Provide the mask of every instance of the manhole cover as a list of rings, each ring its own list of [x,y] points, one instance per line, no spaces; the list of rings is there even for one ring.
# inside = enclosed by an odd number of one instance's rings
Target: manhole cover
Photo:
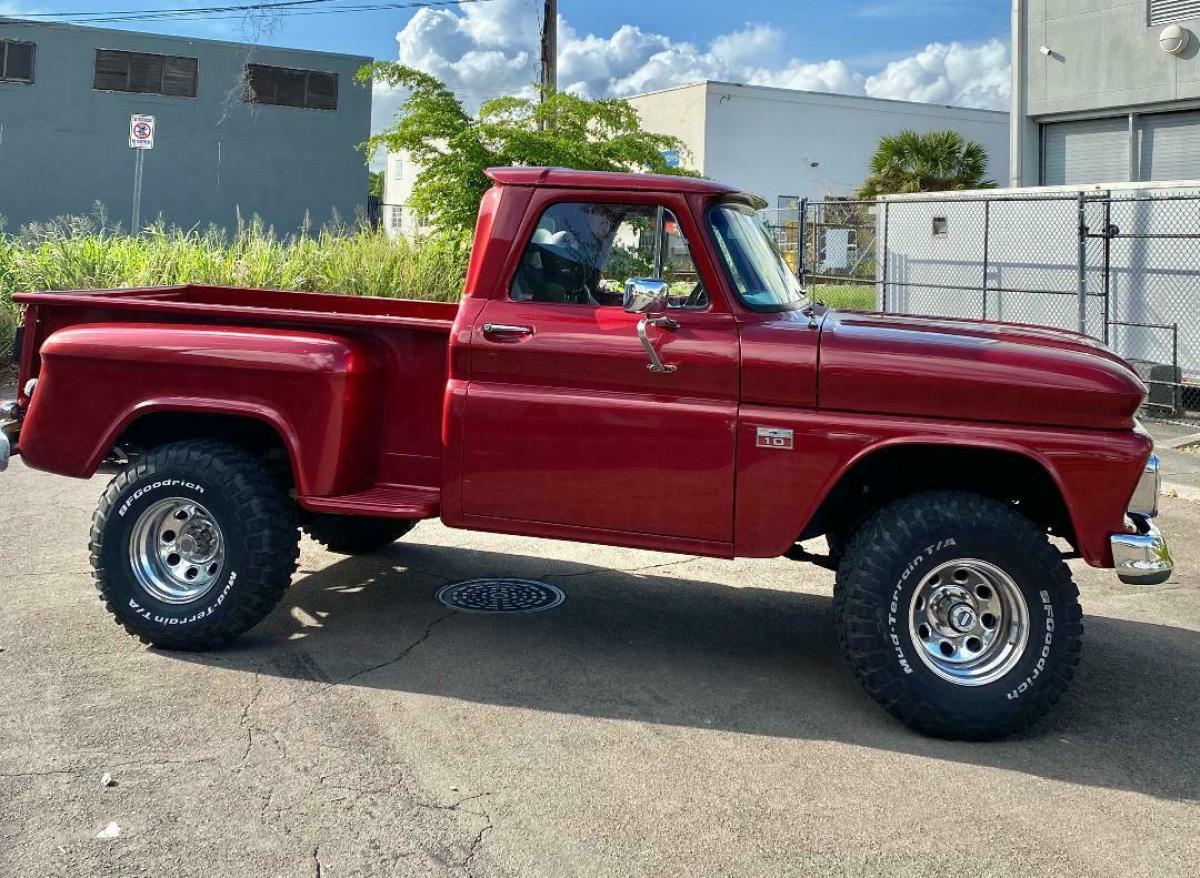
[[[565,599],[565,592],[554,586],[538,581],[510,578],[481,578],[449,585],[438,590],[437,597],[440,602],[450,608],[473,613],[529,613],[547,610],[560,605]]]

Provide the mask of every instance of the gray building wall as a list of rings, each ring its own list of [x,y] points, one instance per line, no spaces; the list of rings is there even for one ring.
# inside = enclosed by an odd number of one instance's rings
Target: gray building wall
[[[156,116],[156,145],[145,156],[141,217],[145,223],[160,217],[175,225],[234,228],[238,217],[258,216],[282,233],[296,230],[308,216],[315,227],[337,215],[352,221],[367,203],[368,171],[357,145],[369,137],[371,94],[353,78],[368,58],[4,19],[0,19],[0,37],[37,43],[34,83],[0,82],[0,212],[10,232],[29,222],[90,213],[97,201],[126,228],[131,220],[135,151],[128,147],[129,115],[139,112]],[[198,58],[198,85],[196,98],[93,90],[95,50],[112,49]],[[338,107],[331,111],[246,103],[241,83],[246,62],[338,73]]]
[[[1138,151],[1136,120],[1137,114],[1200,108],[1200,16],[1178,19],[1177,23],[1191,33],[1190,46],[1180,55],[1168,54],[1158,44],[1164,24],[1150,25],[1150,0],[1014,0],[1013,31],[1014,65],[1013,156],[1012,185],[1038,185],[1041,180],[1041,125],[1057,122],[1135,114],[1131,156]],[[1118,181],[1138,180],[1136,167]]]

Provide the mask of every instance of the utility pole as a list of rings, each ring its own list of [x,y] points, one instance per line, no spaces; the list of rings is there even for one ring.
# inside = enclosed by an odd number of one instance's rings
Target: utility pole
[[[557,0],[544,0],[544,7],[541,38],[541,64],[540,81],[543,101],[555,92],[557,88]]]

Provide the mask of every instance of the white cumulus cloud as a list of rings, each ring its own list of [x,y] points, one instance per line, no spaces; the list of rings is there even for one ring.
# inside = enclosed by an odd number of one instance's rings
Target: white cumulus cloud
[[[800,89],[999,109],[1007,109],[1010,86],[1007,44],[997,38],[979,45],[933,43],[874,72],[837,58],[813,60],[787,57],[786,34],[767,23],[749,23],[702,46],[624,24],[608,35],[580,33],[561,15],[558,24],[559,87],[587,97],[624,96],[710,79]],[[538,74],[538,5],[524,0],[494,0],[453,9],[421,9],[397,35],[398,60],[447,82],[471,110],[492,96],[532,93]],[[374,127],[386,126],[403,96],[393,89],[376,87]]]
[[[875,97],[900,99],[994,109],[1007,109],[1011,88],[1008,47],[1004,42],[994,39],[979,46],[965,46],[957,42],[948,44],[934,43],[915,55],[890,63],[879,73],[864,80],[865,93]]]

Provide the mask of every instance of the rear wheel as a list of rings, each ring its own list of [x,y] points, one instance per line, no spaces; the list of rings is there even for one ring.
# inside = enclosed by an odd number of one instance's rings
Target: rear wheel
[[[323,545],[331,552],[347,555],[368,554],[382,549],[404,536],[418,523],[413,520],[392,519],[320,514],[313,514],[305,518],[304,528],[312,538]]]
[[[953,492],[920,494],[891,504],[871,517],[849,541],[836,583],[835,600],[842,654],[869,694],[910,727],[941,738],[984,739],[1005,736],[1034,723],[1054,705],[1066,689],[1078,663],[1082,631],[1078,592],[1059,553],[1036,527],[1011,507],[983,496]]]
[[[91,537],[91,558],[96,584],[108,610],[130,633],[155,646],[185,650],[212,648],[246,631],[271,612],[289,584],[298,556],[298,530],[294,506],[281,485],[259,458],[232,444],[200,439],[161,446],[130,465],[110,482],[94,516]]]

